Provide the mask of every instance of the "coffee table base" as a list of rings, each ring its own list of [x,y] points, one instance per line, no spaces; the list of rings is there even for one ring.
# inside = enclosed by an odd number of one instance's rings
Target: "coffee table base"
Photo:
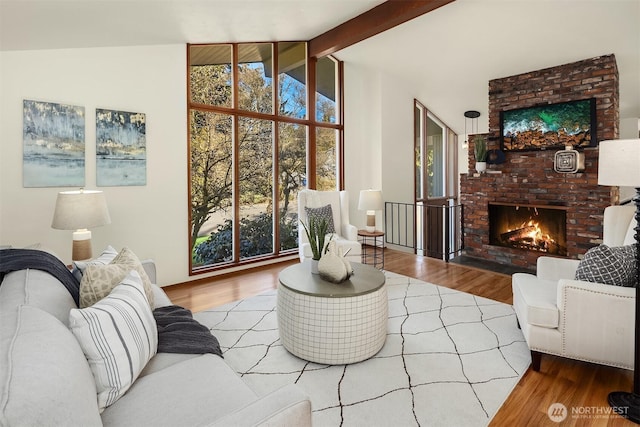
[[[387,336],[388,302],[386,286],[367,294],[341,298],[313,296],[298,293],[280,285],[278,289],[277,309],[279,333],[282,344],[291,353],[305,360],[323,364],[346,364],[358,362],[370,358],[378,352],[384,344]]]

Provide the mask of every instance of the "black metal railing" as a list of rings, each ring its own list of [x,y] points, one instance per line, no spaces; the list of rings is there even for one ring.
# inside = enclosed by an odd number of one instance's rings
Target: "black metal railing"
[[[407,203],[395,202],[385,202],[385,242],[391,244],[414,249],[416,253],[447,261],[460,254],[463,248],[462,223],[463,208],[461,204],[456,204],[454,199],[444,199],[436,204],[432,201],[419,202],[415,205]]]
[[[385,202],[385,214],[384,218],[385,224],[385,242],[399,246],[412,248],[416,249],[415,236],[415,208],[413,204],[396,202]]]

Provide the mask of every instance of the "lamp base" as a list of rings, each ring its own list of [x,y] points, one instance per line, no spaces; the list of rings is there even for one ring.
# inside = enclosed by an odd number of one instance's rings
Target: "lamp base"
[[[375,231],[375,211],[367,211],[366,224],[366,231],[371,233]]]
[[[84,229],[80,229],[73,233],[72,260],[75,261],[87,260],[92,257],[91,236],[91,231]]]
[[[609,405],[613,408],[613,412],[637,424],[640,424],[640,395],[630,392],[611,392],[608,396]]]
[[[633,392],[611,392],[608,396],[608,401],[615,413],[637,424],[640,424],[640,337],[637,332],[640,331],[640,298],[636,296],[635,301],[635,325],[636,331],[634,353],[634,379]],[[635,233],[635,252],[636,264],[640,266],[640,187],[637,187],[635,196],[633,200],[636,207],[635,218],[636,222]],[[636,295],[640,291],[640,267],[636,270]]]

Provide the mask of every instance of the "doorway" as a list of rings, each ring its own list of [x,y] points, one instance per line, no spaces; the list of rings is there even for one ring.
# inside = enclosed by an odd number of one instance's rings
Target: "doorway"
[[[415,215],[416,223],[415,230],[416,254],[447,260],[452,258],[461,250],[461,209],[458,198],[459,181],[457,163],[458,165],[457,135],[421,103],[415,99],[414,114],[415,156]]]

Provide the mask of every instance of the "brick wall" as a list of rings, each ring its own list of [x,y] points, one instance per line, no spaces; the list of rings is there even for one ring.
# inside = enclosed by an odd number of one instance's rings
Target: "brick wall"
[[[467,255],[507,264],[533,268],[540,253],[489,245],[488,202],[562,206],[567,207],[567,243],[568,257],[577,258],[589,248],[601,242],[602,234],[602,217],[604,208],[617,200],[618,188],[597,186],[598,148],[585,149],[585,171],[574,174],[559,174],[554,171],[553,162],[555,150],[522,152],[507,152],[505,163],[491,167],[503,173],[474,176],[473,137],[469,137],[469,175],[461,175],[461,201],[464,211],[463,225],[465,251]],[[618,138],[619,114],[619,90],[618,73],[614,55],[606,55],[577,62],[489,81],[489,149],[499,148],[499,111],[596,97],[597,141]]]

